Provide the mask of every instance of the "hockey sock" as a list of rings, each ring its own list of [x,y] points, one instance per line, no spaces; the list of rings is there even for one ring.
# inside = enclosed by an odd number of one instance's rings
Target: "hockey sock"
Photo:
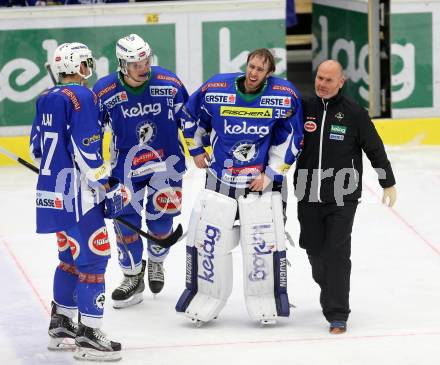
[[[138,274],[141,270],[141,264],[143,249],[143,244],[142,239],[138,236],[134,241],[128,242],[126,241],[130,241],[125,238],[128,236],[124,236],[124,243],[118,242],[117,246],[119,254],[118,258],[120,266],[125,274],[132,275]]]
[[[75,265],[62,262],[61,261],[58,267],[57,267],[54,275],[53,294],[54,300],[58,307],[64,308],[68,310],[76,309],[77,305],[76,294],[76,290],[78,279],[78,273],[76,269]]]
[[[92,274],[80,273],[77,289],[78,295],[78,309],[81,315],[81,323],[89,327],[95,328],[99,328],[101,325],[104,309],[105,297],[105,285],[104,274]]]

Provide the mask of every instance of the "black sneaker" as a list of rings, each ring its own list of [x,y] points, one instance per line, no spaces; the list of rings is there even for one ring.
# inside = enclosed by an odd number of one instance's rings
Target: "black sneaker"
[[[48,333],[50,337],[50,341],[48,345],[48,349],[56,351],[71,350],[75,350],[75,345],[73,341],[75,339],[78,326],[73,320],[66,316],[61,314],[56,313],[56,304],[52,301],[51,308],[51,318]]]
[[[347,328],[347,322],[342,320],[336,320],[330,322],[329,332],[332,334],[341,334],[346,332]]]
[[[149,287],[152,293],[155,294],[159,293],[163,288],[164,286],[164,273],[163,262],[155,262],[149,259],[148,260],[148,279]]]
[[[136,275],[124,275],[123,281],[120,286],[115,289],[112,294],[113,307],[117,309],[128,307],[142,302],[143,298],[142,292],[144,291],[145,287],[144,278],[146,262],[145,260],[142,260],[142,268],[140,273]]]
[[[121,344],[110,340],[107,337],[100,329],[88,327],[79,322],[78,330],[76,335],[75,342],[77,349],[73,357],[78,360],[101,361],[117,361],[121,359],[120,350],[121,352]]]

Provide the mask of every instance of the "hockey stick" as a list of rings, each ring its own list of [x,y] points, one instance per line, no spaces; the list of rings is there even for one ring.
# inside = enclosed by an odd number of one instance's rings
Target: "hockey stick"
[[[57,81],[53,73],[51,68],[50,63],[46,62],[44,65],[44,66],[54,85],[58,84],[57,83]]]
[[[36,173],[39,173],[39,169],[35,166],[23,159],[19,157],[7,150],[0,146],[0,152],[12,159],[18,162],[31,170]]]
[[[181,223],[167,238],[160,239],[140,229],[134,225],[122,218],[118,217],[113,219],[119,222],[133,231],[139,234],[139,235],[152,241],[156,244],[164,248],[168,248],[177,243],[180,239],[184,237],[183,233],[183,229]],[[36,173],[39,173],[39,169],[35,166],[0,146],[0,152]]]

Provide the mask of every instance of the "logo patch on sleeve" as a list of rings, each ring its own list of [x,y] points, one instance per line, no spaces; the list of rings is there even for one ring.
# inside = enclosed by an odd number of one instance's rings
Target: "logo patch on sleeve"
[[[98,97],[101,98],[101,97],[117,87],[116,83],[113,83],[111,84],[98,92]]]
[[[210,88],[227,88],[227,86],[228,86],[226,82],[209,82],[203,86],[201,90],[203,92]]]
[[[173,82],[178,85],[181,86],[183,85],[181,81],[175,77],[170,76],[162,74],[159,74],[155,77],[159,80],[169,81]]]
[[[294,90],[287,86],[281,85],[273,85],[272,88],[274,90],[284,91],[289,93],[295,97],[297,100],[298,98],[298,97]]]

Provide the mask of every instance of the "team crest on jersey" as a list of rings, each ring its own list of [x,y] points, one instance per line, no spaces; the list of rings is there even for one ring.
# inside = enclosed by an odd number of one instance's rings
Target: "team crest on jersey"
[[[126,91],[122,91],[122,92],[117,93],[104,101],[103,102],[105,106],[109,109],[113,108],[114,106],[125,102],[128,101],[128,97]]]
[[[171,86],[150,86],[150,94],[151,96],[160,97],[173,97],[176,95],[177,91],[176,87]]]
[[[74,260],[76,260],[78,257],[80,253],[80,246],[78,242],[73,238],[72,237],[68,237],[68,243],[70,247],[71,253]]]
[[[306,121],[304,125],[304,130],[310,133],[316,131],[317,127],[316,123],[313,121]]]
[[[286,96],[262,96],[260,100],[260,106],[283,107],[291,107],[291,98]]]
[[[56,232],[57,242],[59,252],[63,252],[67,250],[69,248],[68,239],[64,232]]]
[[[236,94],[224,93],[206,93],[205,96],[205,102],[212,104],[235,104],[236,100]]]
[[[138,137],[139,143],[140,145],[144,145],[152,143],[156,137],[157,133],[157,128],[156,124],[151,121],[144,121],[137,125],[136,130]]]
[[[110,245],[110,243],[108,237],[108,233],[106,227],[103,226],[97,230],[90,236],[88,241],[88,245],[91,251],[96,254],[101,256],[105,256],[110,255],[111,250]]]
[[[237,162],[242,164],[251,162],[252,161],[258,156],[258,146],[250,141],[240,141],[233,146],[231,150],[232,155],[236,161]]]
[[[36,204],[37,208],[46,209],[53,209],[62,210],[63,208],[63,197],[61,193],[50,192],[48,191],[37,190],[36,195]]]
[[[182,189],[178,187],[174,188],[168,188],[160,190],[155,193],[153,197],[153,205],[157,211],[164,212],[170,214],[178,213],[181,209],[182,197]]]

